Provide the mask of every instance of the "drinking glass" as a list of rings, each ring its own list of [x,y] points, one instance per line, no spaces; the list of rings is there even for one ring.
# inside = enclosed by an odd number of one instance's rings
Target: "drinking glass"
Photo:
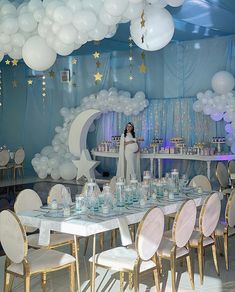
[[[80,195],[76,195],[75,199],[76,205],[75,204],[76,208],[76,211],[80,213],[81,212],[85,210],[85,200],[84,196]]]

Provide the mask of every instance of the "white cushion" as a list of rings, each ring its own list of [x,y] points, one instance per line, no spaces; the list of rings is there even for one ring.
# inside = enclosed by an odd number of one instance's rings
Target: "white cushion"
[[[136,250],[132,248],[121,247],[117,247],[100,253],[95,256],[95,262],[100,265],[111,268],[114,270],[120,270],[125,269],[133,271],[134,269],[135,262],[138,256]],[[147,261],[143,261],[141,264],[140,268],[140,272],[142,272],[152,268],[155,267],[155,263],[151,260]],[[92,256],[89,260],[91,263],[93,260]]]
[[[73,241],[74,239],[73,235],[68,234],[56,233],[51,233],[50,236],[50,246],[61,245],[68,243],[69,241]],[[43,247],[38,244],[39,237],[39,234],[32,234],[27,236],[28,244],[31,247],[38,248],[40,248]]]
[[[171,255],[171,251],[173,247],[176,244],[173,241],[167,238],[163,237],[163,238],[158,249],[157,254],[161,257],[170,257]],[[176,250],[176,258],[178,258],[187,254],[188,254],[188,249],[185,247],[177,247]]]
[[[220,224],[219,222],[215,231],[215,235],[218,236],[223,236],[224,234],[224,228],[228,225],[225,223],[220,222]],[[228,236],[231,236],[235,234],[235,228],[233,228],[229,227],[228,230]]]
[[[27,257],[26,257],[29,263],[30,269],[30,274],[32,274],[42,272],[46,270],[52,270],[71,263],[75,262],[75,258],[71,255],[54,250],[42,249],[38,249],[40,250],[29,250]],[[15,273],[21,275],[23,275],[23,265],[22,263],[18,264],[12,263],[7,269],[7,270]]]
[[[200,232],[198,231],[193,231],[193,232],[189,241],[191,247],[192,246],[197,246],[200,238]],[[214,240],[210,237],[204,237],[203,240],[203,246],[206,246],[212,244],[210,243],[214,243]]]

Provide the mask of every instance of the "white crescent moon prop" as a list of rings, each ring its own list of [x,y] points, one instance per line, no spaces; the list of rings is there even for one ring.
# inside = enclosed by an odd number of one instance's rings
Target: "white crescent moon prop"
[[[70,128],[68,142],[69,149],[72,154],[78,157],[81,157],[82,151],[86,149],[86,146],[87,136],[89,128],[93,122],[101,113],[101,111],[93,109],[89,109],[82,112],[78,115],[72,123]]]

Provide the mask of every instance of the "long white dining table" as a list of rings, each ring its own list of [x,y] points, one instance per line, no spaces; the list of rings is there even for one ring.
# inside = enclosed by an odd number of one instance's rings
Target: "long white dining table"
[[[208,193],[205,192],[202,194],[195,193],[176,195],[174,199],[159,197],[153,202],[150,202],[143,208],[137,205],[121,208],[112,213],[105,215],[99,212],[90,214],[75,214],[67,218],[60,218],[48,217],[48,213],[43,209],[31,211],[24,211],[17,214],[23,225],[35,227],[39,228],[39,244],[46,247],[50,241],[50,232],[53,231],[70,234],[74,235],[75,245],[77,241],[77,236],[82,237],[93,236],[93,249],[92,254],[93,258],[92,277],[95,278],[95,267],[96,241],[96,235],[103,232],[113,230],[119,227],[117,218],[121,216],[125,216],[129,224],[134,224],[140,222],[146,211],[153,206],[159,206],[163,211],[165,215],[167,215],[176,212],[183,201],[192,198],[197,206],[201,206]],[[77,271],[78,291],[81,291],[79,272],[79,266],[77,250],[77,245],[76,248],[76,259]],[[91,291],[95,292],[95,281],[92,281]],[[220,194],[221,199],[224,197]]]

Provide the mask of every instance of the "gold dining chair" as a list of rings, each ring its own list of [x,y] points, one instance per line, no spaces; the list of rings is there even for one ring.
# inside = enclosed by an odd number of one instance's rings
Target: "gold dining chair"
[[[171,271],[172,287],[172,291],[176,292],[175,281],[176,265],[176,261],[181,259],[186,258],[188,272],[192,289],[194,289],[194,278],[192,268],[190,252],[190,247],[188,243],[191,236],[193,232],[196,220],[196,206],[193,200],[188,200],[183,203],[180,207],[177,213],[174,221],[172,230],[165,232],[157,253],[160,259],[165,259],[170,261]]]
[[[225,195],[229,195],[230,194],[232,190],[231,187],[230,180],[227,168],[226,167],[223,162],[218,162],[216,168],[216,176],[219,182],[220,186],[220,191],[224,193]]]
[[[14,206],[14,210],[16,214],[17,214],[23,211],[28,211],[39,210],[42,205],[42,201],[38,195],[34,190],[30,189],[25,189],[19,193],[16,199]],[[61,233],[51,233],[50,236],[50,242],[48,246],[46,247],[49,249],[53,249],[62,246],[70,245],[71,253],[74,257],[75,255],[75,247],[74,238],[72,235]],[[34,233],[37,229],[37,228],[25,226],[25,229],[28,234],[27,237],[28,244],[30,247],[38,249],[44,247],[38,244],[39,239],[39,235],[38,233]]]
[[[232,189],[234,187],[235,183],[235,160],[230,160],[232,161],[229,161],[228,167],[228,171],[230,179],[232,185]]]
[[[107,250],[95,255],[95,266],[99,266],[116,271],[120,271],[120,292],[124,292],[124,273],[134,274],[134,291],[139,292],[139,275],[149,271],[153,271],[155,280],[156,290],[160,292],[160,269],[157,255],[157,251],[162,238],[164,227],[164,214],[160,208],[154,207],[145,214],[138,227],[135,242],[135,244],[130,247],[121,246]],[[93,257],[90,258],[91,266],[91,280],[93,286],[94,284],[95,276],[92,272]]]
[[[13,276],[24,278],[24,292],[30,292],[30,277],[37,274],[41,274],[42,279],[41,283],[43,292],[46,292],[46,277],[47,273],[69,268],[70,274],[69,292],[75,292],[75,258],[71,255],[54,250],[43,249],[33,250],[28,249],[28,245],[27,238],[24,227],[22,225],[16,214],[9,210],[5,210],[0,213],[0,238],[3,249],[6,255],[4,274],[4,288],[3,292],[10,292],[11,278]]]
[[[10,156],[9,151],[6,149],[4,149],[0,151],[0,178],[2,175],[2,177],[4,176],[4,172],[7,171],[8,177],[9,177],[8,171],[10,168],[8,164],[9,164]]]
[[[198,175],[194,176],[191,180],[189,184],[189,186],[196,188],[196,187],[200,187],[205,191],[211,192],[212,191],[212,187],[210,182],[208,178],[206,176],[202,175]]]
[[[215,235],[218,239],[222,237],[223,238],[224,246],[224,251],[226,268],[228,271],[229,267],[228,250],[228,238],[235,235],[235,188],[230,195],[226,206],[225,215],[225,222],[220,222],[217,226],[215,231]]]
[[[217,253],[215,235],[215,229],[218,223],[220,215],[221,208],[221,204],[220,199],[218,193],[213,193],[207,197],[205,201],[202,206],[199,218],[199,227],[197,227],[197,230],[194,230],[190,239],[189,242],[191,248],[197,249],[198,260],[199,266],[200,281],[201,285],[203,284],[204,272],[204,249],[211,246],[212,250],[215,268],[218,275],[219,275],[219,270],[217,258]]]
[[[63,184],[54,184],[56,185],[52,186],[50,190],[48,195],[47,202],[49,204],[54,200],[58,201],[57,202],[57,204],[62,204],[64,203],[64,199],[66,199],[66,201],[72,203],[71,195]],[[65,197],[66,195],[66,198]]]
[[[25,152],[23,148],[22,147],[18,149],[17,149],[14,156],[13,171],[13,177],[15,181],[16,177],[16,173],[18,169],[18,173],[22,175],[20,176],[23,177],[24,175],[24,171],[23,164],[25,157]]]

